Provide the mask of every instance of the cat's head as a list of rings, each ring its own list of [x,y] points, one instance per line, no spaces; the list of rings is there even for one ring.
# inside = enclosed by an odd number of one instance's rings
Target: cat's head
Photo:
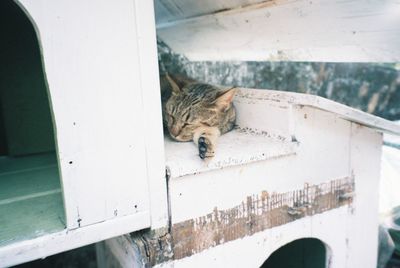
[[[170,134],[175,140],[182,141],[189,141],[193,139],[194,132],[197,128],[205,126],[214,126],[218,127],[220,123],[224,118],[227,110],[229,110],[232,106],[232,101],[236,91],[236,88],[227,89],[223,90],[209,84],[197,83],[189,83],[180,87],[171,77],[167,76],[167,77],[172,89],[171,95],[166,104],[165,109],[165,120]]]

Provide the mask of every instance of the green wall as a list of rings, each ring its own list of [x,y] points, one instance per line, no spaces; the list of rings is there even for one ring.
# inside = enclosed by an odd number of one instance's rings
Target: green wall
[[[33,27],[28,18],[14,2],[9,0],[0,0],[0,30],[1,34],[0,45],[0,102],[1,108],[0,121],[0,154],[5,154],[7,149],[9,155],[24,155],[50,151],[53,151],[55,147],[51,114],[50,109],[38,41]]]

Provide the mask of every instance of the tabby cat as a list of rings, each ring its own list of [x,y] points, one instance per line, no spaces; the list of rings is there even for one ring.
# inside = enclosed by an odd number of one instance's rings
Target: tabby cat
[[[234,127],[236,115],[234,107],[232,103],[236,90],[235,88],[222,90],[212,85],[195,82],[194,80],[184,79],[176,76],[172,77],[168,75],[161,77],[161,89],[163,108],[163,117],[164,125],[173,139],[184,142],[193,140],[198,148],[199,155],[201,159],[211,159],[215,154],[217,140],[219,136],[229,131]]]

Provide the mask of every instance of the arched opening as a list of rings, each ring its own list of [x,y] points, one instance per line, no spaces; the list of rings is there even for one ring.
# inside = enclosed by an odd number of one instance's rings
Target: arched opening
[[[314,238],[305,238],[296,240],[285,245],[280,248],[272,253],[266,261],[262,264],[261,268],[277,268],[275,267],[284,268],[325,268],[327,261],[327,253],[325,244],[319,240]]]
[[[64,229],[65,216],[56,154],[54,133],[52,116],[41,58],[39,42],[32,24],[27,16],[19,6],[11,0],[2,0],[0,4],[0,26],[2,35],[0,45],[0,188],[0,246],[31,238]]]

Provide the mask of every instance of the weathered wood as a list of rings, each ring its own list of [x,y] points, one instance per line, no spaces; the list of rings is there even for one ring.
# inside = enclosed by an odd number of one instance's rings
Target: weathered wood
[[[288,137],[294,136],[295,140],[278,140],[274,137],[263,137],[264,142],[245,143],[246,139],[257,139],[250,133],[241,133],[240,142],[234,142],[240,134],[234,131],[221,137],[221,147],[233,154],[231,159],[223,153],[217,163],[224,159],[233,160],[231,165],[212,166],[212,161],[206,164],[196,158],[197,149],[190,143],[180,143],[166,142],[166,158],[171,167],[168,185],[171,219],[170,231],[173,257],[159,259],[166,251],[161,240],[150,232],[134,235],[135,239],[125,248],[126,244],[112,243],[113,250],[122,253],[122,260],[131,263],[153,264],[160,260],[160,267],[190,267],[194,266],[209,267],[235,266],[258,267],[276,250],[288,243],[301,238],[318,238],[326,250],[326,264],[330,267],[375,267],[376,261],[376,237],[371,238],[365,234],[377,232],[377,214],[368,212],[377,208],[377,188],[382,131],[398,133],[398,128],[391,123],[334,103],[321,101],[318,97],[282,92],[246,89],[239,91],[235,101],[238,111],[238,125],[253,130],[257,129],[271,133],[290,133]],[[267,147],[267,140],[296,145],[295,153],[261,159],[257,158],[259,150],[279,154],[280,150]],[[372,252],[367,258],[363,258],[366,252]]]
[[[271,120],[282,121],[289,126],[279,128],[293,134],[299,143],[296,154],[253,162],[249,164],[227,167],[171,179],[169,186],[171,203],[172,229],[179,238],[172,236],[177,245],[190,244],[177,248],[176,258],[190,256],[170,262],[169,266],[212,265],[234,265],[239,263],[254,267],[260,266],[271,253],[283,245],[296,239],[307,237],[315,237],[325,243],[328,252],[327,261],[333,267],[346,267],[346,262],[355,262],[355,255],[348,253],[353,251],[346,243],[347,238],[356,239],[357,234],[353,236],[347,233],[352,216],[358,219],[363,216],[354,214],[357,209],[353,201],[350,206],[328,209],[336,203],[356,199],[360,190],[377,182],[378,177],[374,178],[374,183],[357,177],[354,191],[339,190],[335,199],[323,194],[322,188],[314,189],[311,185],[325,185],[326,189],[333,190],[341,184],[333,178],[352,177],[351,144],[352,140],[351,135],[352,121],[361,120],[367,124],[370,118],[365,114],[350,114],[343,118],[341,107],[317,101],[312,97],[282,92],[245,89],[239,90],[236,102],[240,113],[243,117],[238,120],[239,126],[246,123],[249,128],[274,129],[275,123],[268,124],[261,116],[278,107],[293,107],[291,112]],[[231,217],[254,222],[245,228],[233,227]],[[313,202],[320,204],[322,214],[315,214],[310,217],[301,217],[308,211],[320,211],[306,205]],[[379,140],[367,142],[368,139],[360,137],[366,147],[380,146]],[[259,204],[271,213],[277,211],[264,219]],[[380,138],[381,130],[362,127]],[[228,228],[227,232],[221,228],[221,233],[216,226],[220,223]],[[246,259],[242,256],[245,248],[252,248],[246,254]],[[297,200],[292,207],[286,204],[291,200]],[[300,217],[300,219],[288,222],[289,217]],[[372,229],[374,222],[363,224]],[[178,231],[181,227],[188,231],[187,233]],[[268,191],[269,195],[259,193],[262,190]],[[321,195],[325,196],[315,201],[311,201]],[[371,254],[371,260],[367,265],[374,265]],[[286,207],[286,215],[280,210]],[[386,121],[388,127],[394,127]],[[288,121],[285,116],[292,117]],[[380,157],[378,152],[374,157]],[[350,227],[356,229],[356,224]],[[306,190],[299,190],[304,186]]]
[[[400,5],[397,0],[383,1],[367,1],[363,0],[351,1],[333,1],[327,0],[305,1],[280,0],[276,1],[266,1],[262,3],[187,19],[173,21],[165,23],[158,23],[157,35],[176,52],[184,55],[193,61],[216,60],[290,61],[361,62],[393,62],[400,61]],[[178,1],[176,9],[189,10],[188,6],[197,9],[197,1],[188,1],[184,5]]]
[[[200,252],[209,248],[217,246],[234,240],[253,235],[264,230],[289,223],[307,216],[311,216],[331,210],[346,205],[351,205],[352,201],[352,197],[345,197],[345,196],[354,194],[354,178],[344,178],[317,185],[307,185],[302,189],[284,193],[273,193],[269,194],[265,192],[260,195],[249,196],[235,207],[221,210],[215,207],[214,211],[206,215],[196,218],[173,224],[171,233],[172,239],[173,259],[178,260]],[[266,200],[261,206],[257,206],[258,202],[266,195]],[[307,202],[301,198],[306,193]],[[336,186],[330,187],[332,183]]]

